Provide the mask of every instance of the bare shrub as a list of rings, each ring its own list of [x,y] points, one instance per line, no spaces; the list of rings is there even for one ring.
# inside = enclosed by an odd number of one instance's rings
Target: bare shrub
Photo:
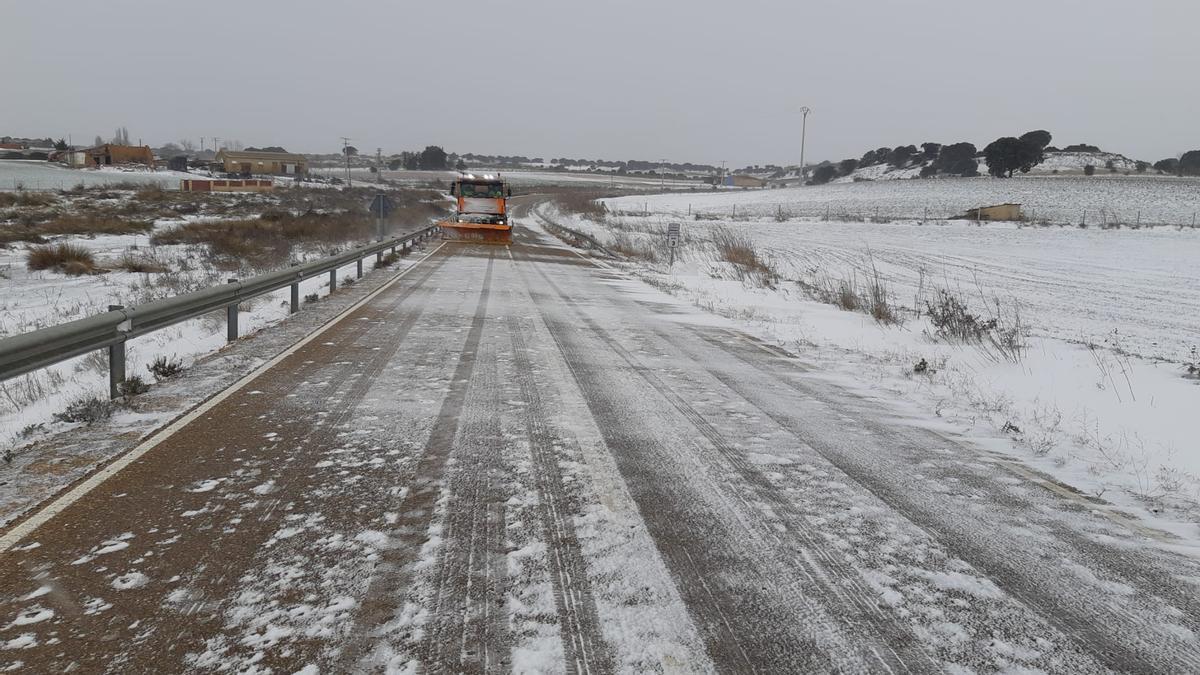
[[[147,365],[147,370],[154,375],[156,379],[160,381],[172,378],[178,376],[183,370],[183,366],[182,361],[174,357],[169,357],[161,355],[155,358],[153,362]]]
[[[150,387],[139,375],[134,375],[128,377],[118,385],[118,394],[123,397],[131,397],[143,394],[149,391]]]
[[[964,298],[946,289],[936,288],[931,299],[927,300],[925,310],[938,337],[949,341],[979,345],[992,356],[1016,363],[1022,360],[1026,349],[1025,328],[1020,317],[1019,307],[1014,303],[1007,309],[998,298],[994,300],[994,310],[986,300],[982,303],[991,311],[990,315],[982,315],[972,311]]]
[[[110,418],[117,408],[117,404],[100,396],[82,396],[71,401],[64,410],[54,413],[53,417],[58,421],[70,423],[83,423],[89,426]]]
[[[391,266],[397,263],[400,259],[400,254],[396,252],[389,252],[376,262],[375,267],[376,269]]]
[[[129,251],[125,251],[117,262],[117,267],[128,272],[135,273],[162,273],[167,271],[167,267],[156,259],[150,256],[144,255],[137,255]]]
[[[90,274],[96,270],[94,257],[88,249],[69,243],[63,243],[31,246],[28,250],[26,265],[30,271],[53,270],[70,275]]]
[[[959,296],[943,288],[936,288],[932,299],[926,300],[926,312],[932,325],[940,336],[957,342],[980,342],[988,332],[996,328],[996,321],[992,319],[984,319],[969,310],[966,302]]]

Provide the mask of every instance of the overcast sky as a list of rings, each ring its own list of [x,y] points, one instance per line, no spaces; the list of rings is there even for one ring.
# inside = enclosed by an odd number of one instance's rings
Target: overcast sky
[[[390,152],[438,144],[450,151],[536,156],[750,163],[796,163],[800,157],[800,106],[810,106],[807,158],[837,160],[883,145],[968,140],[978,145],[1040,127],[1053,132],[1055,145],[1085,142],[1151,161],[1200,147],[1200,53],[1195,39],[1200,3],[1195,0],[617,0],[405,1],[209,0],[195,4],[157,0],[59,1],[0,0],[0,136],[66,136],[84,144],[121,126],[149,144],[216,136],[303,152],[334,152],[345,135],[363,152]]]

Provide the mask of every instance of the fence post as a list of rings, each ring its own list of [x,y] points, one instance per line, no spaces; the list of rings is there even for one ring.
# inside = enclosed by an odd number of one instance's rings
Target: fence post
[[[238,304],[235,299],[235,302],[227,306],[227,342],[233,342],[237,340],[239,335],[238,324],[239,313]],[[228,280],[229,285],[238,283],[238,279],[232,278]]]
[[[120,341],[108,347],[109,373],[109,387],[110,399],[115,399],[119,397],[122,383],[126,380],[126,357],[125,340],[123,336]],[[108,305],[108,311],[115,311],[123,309],[123,305]]]
[[[330,293],[336,292],[337,287],[337,269],[334,269],[329,272],[330,279],[329,281]]]
[[[361,279],[363,275],[363,259],[359,258],[356,262],[356,274],[357,278]]]

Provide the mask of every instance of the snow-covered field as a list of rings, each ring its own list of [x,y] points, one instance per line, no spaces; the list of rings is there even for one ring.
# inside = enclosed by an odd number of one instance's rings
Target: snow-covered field
[[[483,168],[473,169],[468,170],[480,174],[499,174],[515,187],[574,186],[602,189],[607,188],[648,191],[654,191],[662,188],[680,190],[695,188],[708,189],[697,181],[682,180],[667,178],[661,181],[653,176],[622,175],[561,171],[500,170]],[[383,176],[385,180],[408,185],[424,185],[434,181],[447,182],[459,174],[455,171],[385,170]],[[332,167],[313,167],[311,173],[327,177],[345,179],[345,169]],[[375,175],[370,170],[356,167],[351,169],[351,176],[353,181],[375,182]]]
[[[113,166],[96,169],[71,169],[50,162],[30,160],[0,160],[0,190],[11,190],[21,188],[33,191],[66,190],[81,184],[88,187],[110,185],[118,183],[137,183],[158,186],[169,189],[178,189],[180,179],[197,178],[195,174],[164,170],[124,170]]]
[[[833,380],[896,405],[900,414],[968,437],[1068,483],[1192,537],[1200,504],[1200,449],[1191,415],[1200,408],[1200,378],[1188,375],[1187,364],[1200,365],[1200,229],[1105,230],[997,225],[777,221],[764,217],[741,220],[741,213],[773,213],[762,201],[776,197],[781,191],[712,196],[699,203],[707,211],[738,205],[739,221],[689,221],[679,216],[695,195],[608,199],[610,208],[631,212],[650,207],[650,216],[611,216],[602,224],[544,209],[556,222],[590,233],[606,244],[653,251],[657,260],[622,263],[653,284],[715,312],[741,320],[749,330],[789,348]],[[1009,359],[995,350],[940,338],[924,310],[938,288],[962,298],[981,318],[997,314],[1010,325],[1019,312],[1024,348],[1021,358]],[[823,196],[854,204],[887,203],[884,194],[912,200],[905,190],[944,200],[962,200],[964,194],[1017,182],[961,180],[835,186],[789,191],[790,204],[819,203]],[[882,326],[869,316],[818,302],[800,284],[849,281],[863,289],[875,268],[895,305],[903,306],[901,326]],[[720,226],[745,235],[780,274],[774,288],[763,287],[716,254],[711,235]],[[1128,185],[1121,178],[1087,183],[1030,178],[1022,183],[1075,199],[1095,187]],[[666,269],[665,229],[672,221],[682,222],[683,242],[675,267]],[[1183,181],[1133,181],[1150,192],[1164,188],[1178,200],[1187,200]],[[1121,194],[1108,194],[1111,204],[1128,204]]]
[[[172,271],[159,274],[137,273],[113,270],[100,275],[69,277],[55,271],[27,271],[24,248],[0,249],[0,337],[22,333],[104,312],[111,305],[132,306],[224,282],[237,273],[224,273],[207,265],[202,246],[147,246],[148,235],[74,237],[70,240],[91,250],[101,266],[114,266],[122,254],[149,254]],[[50,425],[52,415],[80,396],[107,396],[107,364],[99,354],[88,354],[0,384],[0,448],[9,447],[28,425]],[[225,346],[225,313],[217,312],[131,340],[127,345],[127,373],[154,382],[147,368],[158,356],[179,360],[186,367],[200,357]],[[289,317],[288,289],[283,289],[242,304],[238,327],[245,335]],[[324,275],[301,282],[301,296],[327,294],[329,281]],[[341,270],[340,278],[353,277],[356,270],[351,266]],[[303,257],[320,257],[323,251],[312,251]],[[178,224],[163,221],[157,228]]]
[[[1157,224],[1189,227],[1200,210],[1200,179],[1151,176],[1099,176],[1092,177],[1033,177],[873,181],[768,190],[711,192],[639,196],[611,202],[614,209],[640,212],[647,209],[651,212],[685,220],[699,214],[744,218],[806,217],[851,220],[879,218],[917,220],[950,218],[977,207],[1010,202],[1022,204],[1027,219],[1077,225],[1085,220],[1091,228],[1116,221],[1124,225]]]
[[[72,276],[55,269],[36,271],[28,269],[29,244],[17,242],[0,246],[0,339],[106,312],[110,305],[130,307],[224,283],[230,278],[251,276],[265,271],[248,263],[213,255],[206,244],[154,244],[153,235],[193,222],[252,219],[265,210],[279,209],[280,199],[291,195],[223,195],[208,201],[183,203],[185,215],[122,215],[121,206],[153,210],[153,204],[138,202],[133,191],[119,191],[116,195],[63,197],[50,208],[64,217],[101,211],[118,214],[114,218],[153,221],[153,229],[143,233],[51,236],[52,241],[86,249],[94,256],[97,273]],[[0,454],[53,427],[52,418],[73,400],[94,396],[107,397],[107,355],[93,353],[0,383]],[[186,366],[225,345],[225,316],[220,311],[133,339],[127,345],[127,374],[153,383],[154,379],[147,367],[161,356]],[[289,292],[287,288],[243,302],[238,325],[243,336],[289,317]],[[322,258],[344,250],[350,244],[307,240],[296,244],[278,264]],[[300,295],[322,297],[329,293],[327,274],[301,282]],[[351,264],[338,272],[341,285],[353,283],[356,269]],[[129,258],[152,272],[127,272]],[[15,224],[20,207],[7,214]],[[337,200],[329,200],[323,208],[336,209]],[[157,212],[171,214],[174,210],[160,205]],[[366,260],[364,270],[371,270],[375,259]]]

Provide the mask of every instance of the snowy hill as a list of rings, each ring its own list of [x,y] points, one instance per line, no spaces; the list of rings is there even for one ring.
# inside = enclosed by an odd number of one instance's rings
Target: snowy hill
[[[1028,175],[1084,174],[1086,165],[1094,166],[1098,176],[1110,173],[1132,173],[1136,171],[1137,161],[1117,153],[1101,152],[1047,152],[1044,161],[1030,171]],[[848,183],[868,180],[872,181],[909,179],[918,177],[923,165],[916,164],[899,168],[884,164],[878,164],[857,169],[849,175],[840,177],[830,182],[837,183]],[[977,161],[980,175],[987,175],[987,165],[981,156]],[[1112,162],[1113,172],[1107,168],[1109,162]]]
[[[1119,173],[1136,171],[1137,162],[1121,154],[1105,152],[1047,152],[1045,161],[1031,170],[1030,175],[1049,174],[1057,173],[1064,174],[1078,173],[1083,175],[1085,166],[1090,165],[1095,167],[1097,174],[1108,173],[1107,164],[1111,160],[1114,169]],[[981,164],[981,172],[986,172],[986,167]]]

